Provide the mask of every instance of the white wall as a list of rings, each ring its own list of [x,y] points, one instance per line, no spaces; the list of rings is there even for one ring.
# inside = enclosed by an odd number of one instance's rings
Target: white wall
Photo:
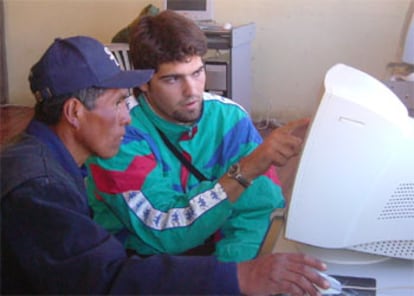
[[[256,120],[267,117],[275,117],[282,121],[312,115],[317,106],[323,90],[323,77],[328,68],[338,62],[346,63],[367,72],[380,79],[385,77],[387,64],[399,58],[403,26],[411,0],[221,0],[215,0],[214,14],[217,21],[222,22],[229,21],[235,25],[250,22],[256,22],[256,35],[253,45],[253,79],[254,99],[252,103],[252,115]],[[33,101],[27,80],[27,75],[31,65],[36,61],[56,36],[64,37],[81,34],[93,36],[103,42],[109,42],[113,35],[138,15],[141,9],[150,3],[160,7],[162,1],[126,0],[5,0],[5,15],[6,45],[9,74],[9,87],[11,103],[32,105]]]

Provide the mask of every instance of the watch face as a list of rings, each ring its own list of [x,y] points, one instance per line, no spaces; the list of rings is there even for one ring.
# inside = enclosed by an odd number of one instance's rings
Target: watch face
[[[238,172],[239,174],[240,168],[238,163],[233,165],[229,168],[228,174],[229,172],[229,175],[233,176],[237,174]]]

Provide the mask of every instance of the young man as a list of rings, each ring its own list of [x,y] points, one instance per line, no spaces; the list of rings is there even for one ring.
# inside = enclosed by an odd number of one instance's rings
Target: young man
[[[240,264],[218,262],[214,257],[184,257],[159,256],[143,259],[136,256],[128,257],[119,241],[91,219],[80,167],[88,156],[111,157],[116,153],[130,119],[124,100],[128,93],[126,89],[144,84],[150,79],[152,71],[121,71],[110,52],[97,41],[91,38],[80,36],[56,40],[33,67],[29,78],[32,91],[36,98],[35,117],[25,132],[1,153],[1,294],[219,294],[272,294],[284,292],[316,295],[315,285],[328,285],[312,269],[325,269],[321,262],[299,254],[276,254]]]
[[[131,28],[130,48],[135,69],[154,68],[156,73],[151,80],[140,87],[137,106],[131,110],[132,122],[118,154],[113,158],[106,160],[95,157],[88,161],[91,177],[88,181],[88,193],[96,221],[118,236],[127,248],[145,255],[161,253],[182,254],[206,242],[218,230],[220,240],[206,251],[212,250],[219,260],[240,262],[256,257],[269,226],[272,211],[285,205],[280,184],[273,165],[282,165],[284,160],[269,161],[266,150],[270,148],[288,158],[298,151],[301,141],[280,129],[273,133],[257,152],[259,158],[252,161],[248,156],[263,142],[247,113],[232,100],[204,93],[205,81],[205,70],[202,58],[207,50],[206,39],[203,32],[190,20],[171,11],[165,11],[155,16],[144,17]],[[237,197],[222,188],[227,182],[238,188]],[[307,120],[296,122],[291,129],[307,124]],[[188,160],[195,169],[190,168],[183,163]],[[204,176],[197,176],[197,169]]]

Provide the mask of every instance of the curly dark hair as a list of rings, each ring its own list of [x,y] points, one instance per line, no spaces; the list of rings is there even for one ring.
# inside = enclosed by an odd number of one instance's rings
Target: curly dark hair
[[[207,40],[204,34],[194,21],[173,11],[166,10],[155,16],[144,16],[131,25],[130,32],[130,52],[133,65],[135,69],[153,69],[158,70],[160,64],[168,62],[183,61],[190,56],[204,56],[207,51]]]

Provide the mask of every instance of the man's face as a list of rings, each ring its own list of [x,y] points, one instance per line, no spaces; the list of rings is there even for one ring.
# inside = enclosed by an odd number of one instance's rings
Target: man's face
[[[186,62],[172,62],[161,64],[158,70],[154,75],[150,82],[141,87],[155,112],[163,118],[172,122],[190,124],[197,120],[201,114],[203,97],[202,96],[205,85],[205,70],[201,57],[197,56],[187,57]]]
[[[120,144],[125,133],[125,126],[130,123],[130,116],[125,101],[128,94],[127,89],[108,89],[99,97],[95,100],[95,107],[91,110],[84,109],[84,116],[82,116],[81,121],[82,127],[76,135],[78,142],[82,143],[88,154],[92,155],[96,155],[103,158],[108,158],[114,156],[118,151]]]

